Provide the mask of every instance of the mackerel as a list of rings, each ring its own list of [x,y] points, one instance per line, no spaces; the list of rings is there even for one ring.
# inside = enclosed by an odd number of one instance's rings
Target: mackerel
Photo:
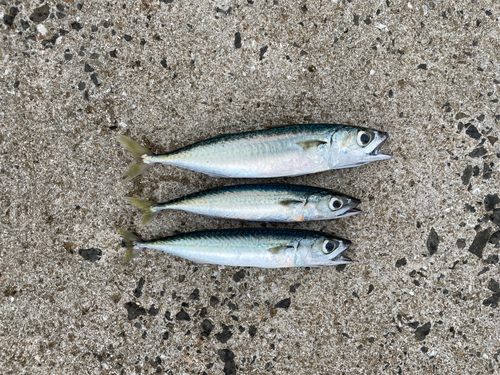
[[[147,225],[161,210],[181,210],[213,217],[254,221],[285,222],[294,222],[335,219],[355,215],[361,212],[357,207],[361,202],[356,199],[331,190],[321,188],[288,184],[250,184],[215,188],[196,193],[164,203],[157,203],[153,201],[130,198],[126,198],[129,202],[145,211],[142,221],[142,225]]]
[[[166,164],[196,171],[215,177],[252,178],[263,178],[304,175],[328,170],[360,166],[376,160],[384,160],[392,157],[379,149],[388,137],[387,133],[360,127],[331,124],[311,124],[309,125],[291,125],[223,136],[196,143],[164,155],[154,155],[149,149],[122,135],[117,139],[137,158],[137,162],[131,166],[124,176],[128,180],[142,173],[153,164]]]
[[[270,268],[303,267],[320,267],[351,263],[351,259],[342,254],[352,245],[350,241],[334,237],[325,233],[301,230],[283,229],[231,229],[213,230],[187,233],[150,241],[141,241],[139,237],[122,229],[118,229],[127,245],[127,249],[123,264],[127,264],[143,249],[153,249],[163,251],[199,263],[235,266]]]

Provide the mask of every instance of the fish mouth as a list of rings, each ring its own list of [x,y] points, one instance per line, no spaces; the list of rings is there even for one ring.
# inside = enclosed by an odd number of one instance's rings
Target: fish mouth
[[[357,208],[352,208],[347,211],[343,213],[341,217],[347,217],[356,215],[362,212],[363,211]]]
[[[348,197],[348,200],[346,205],[345,206],[345,211],[341,213],[336,217],[339,218],[347,217],[351,216],[356,215],[362,212],[360,209],[356,208],[361,202],[361,201],[357,199],[352,197]]]
[[[354,261],[350,258],[344,255],[340,255],[335,261],[335,264],[341,265],[344,264],[349,264],[353,262]]]
[[[339,265],[352,263],[353,261],[352,259],[344,255],[344,253],[348,250],[352,243],[351,241],[347,240],[343,240],[343,243],[344,247],[334,258],[330,259],[332,261],[331,265]]]
[[[388,133],[384,132],[378,132],[378,136],[380,140],[379,144],[368,154],[366,155],[369,157],[370,161],[379,160],[383,160],[390,159],[392,156],[389,154],[382,151],[382,148],[388,138]]]
[[[342,239],[341,242],[341,244],[338,249],[333,252],[331,258],[329,259],[335,263],[336,263],[337,260],[343,257],[343,253],[344,253],[348,250],[352,243],[352,242],[348,240]]]
[[[353,243],[349,240],[344,240],[346,239],[342,240],[345,247],[343,251],[343,252],[347,251],[352,244]]]
[[[341,241],[339,247],[325,259],[324,257],[321,262],[317,264],[311,265],[314,267],[322,267],[340,265],[352,263],[353,260],[343,254],[348,250],[352,243],[351,241],[337,238],[337,241]]]

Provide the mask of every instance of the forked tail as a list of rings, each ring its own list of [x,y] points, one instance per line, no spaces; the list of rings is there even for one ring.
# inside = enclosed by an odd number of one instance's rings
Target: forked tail
[[[125,197],[125,198],[128,202],[141,209],[144,210],[144,213],[141,224],[146,225],[152,221],[158,213],[160,211],[154,208],[158,207],[157,206],[157,202],[147,200],[143,200],[129,197]]]
[[[128,264],[131,260],[137,256],[140,251],[140,247],[136,245],[136,241],[137,243],[141,239],[132,233],[121,228],[118,228],[118,231],[122,237],[127,246],[127,249],[122,264],[124,266]]]
[[[119,135],[118,140],[137,160],[137,162],[131,165],[127,171],[123,176],[126,182],[136,177],[146,171],[151,165],[150,163],[146,164],[143,158],[145,156],[151,155],[151,151],[147,148],[143,146],[129,138],[123,135]]]

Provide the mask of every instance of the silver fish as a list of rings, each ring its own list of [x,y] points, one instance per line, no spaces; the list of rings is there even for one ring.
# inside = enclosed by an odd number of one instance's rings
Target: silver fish
[[[361,202],[356,199],[331,190],[314,187],[283,184],[249,184],[216,188],[196,193],[164,203],[158,203],[151,201],[132,198],[126,198],[129,202],[145,211],[142,222],[143,226],[149,223],[161,210],[179,210],[216,217],[252,221],[293,222],[335,219],[355,215],[361,212],[357,207]]]
[[[142,241],[135,235],[122,229],[119,232],[128,246],[123,263],[126,264],[138,254],[140,250],[145,248],[160,250],[199,263],[216,264],[220,265],[271,268],[300,267],[318,267],[352,263],[351,259],[342,254],[352,245],[350,241],[334,237],[328,234],[310,231],[285,229],[264,229],[230,229],[206,231],[187,233],[150,241]]]
[[[328,170],[359,166],[373,161],[389,159],[391,156],[382,152],[380,147],[388,137],[387,133],[359,127],[329,124],[319,124],[315,125],[292,125],[223,136],[196,143],[164,155],[155,155],[148,149],[124,136],[119,136],[118,140],[137,158],[138,162],[130,167],[124,176],[127,179],[131,179],[142,173],[151,165],[157,163],[172,165],[200,172],[215,177],[254,178],[262,178],[304,175]]]

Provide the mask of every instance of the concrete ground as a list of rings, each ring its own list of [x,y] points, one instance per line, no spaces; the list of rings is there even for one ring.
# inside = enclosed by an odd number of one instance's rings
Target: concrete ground
[[[2,374],[123,374],[156,373],[179,374],[379,374],[479,374],[500,372],[499,283],[500,212],[499,191],[500,6],[494,1],[450,1],[444,2],[333,0],[304,1],[266,0],[184,2],[179,0],[41,1],[0,0],[0,366]],[[120,265],[124,252],[116,227],[131,229],[147,239],[200,229],[251,226],[245,223],[214,219],[175,211],[161,214],[150,226],[140,228],[140,212],[121,199],[126,196],[164,201],[206,188],[242,181],[218,179],[176,168],[155,166],[134,182],[122,183],[121,176],[133,159],[116,143],[117,134],[129,135],[160,154],[210,137],[288,123],[335,123],[363,125],[389,132],[391,160],[351,169],[277,180],[333,188],[362,200],[363,214],[339,221],[285,225],[261,224],[268,227],[293,227],[327,231],[354,241],[348,253],[356,262],[343,268],[265,270],[199,265],[156,251],[145,251],[124,270]]]

